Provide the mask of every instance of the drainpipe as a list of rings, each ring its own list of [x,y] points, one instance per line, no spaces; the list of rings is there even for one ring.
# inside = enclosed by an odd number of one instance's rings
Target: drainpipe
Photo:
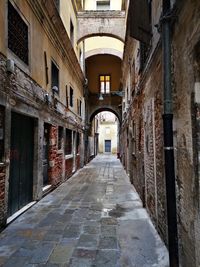
[[[173,134],[173,110],[172,106],[173,102],[172,94],[171,75],[171,26],[172,18],[170,0],[163,0],[163,17],[161,18],[162,34],[163,68],[164,96],[164,112],[163,117],[164,139],[165,170],[166,187],[167,207],[168,235],[169,257],[170,263],[170,267],[179,267],[178,245],[177,222],[176,197],[176,181],[175,176],[174,157]]]

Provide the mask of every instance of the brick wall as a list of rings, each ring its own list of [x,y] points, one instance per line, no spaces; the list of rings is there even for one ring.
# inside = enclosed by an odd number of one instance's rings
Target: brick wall
[[[176,166],[178,209],[180,247],[181,263],[183,267],[191,266],[192,267],[200,266],[200,259],[199,255],[200,239],[199,202],[200,197],[199,194],[199,176],[198,169],[195,162],[196,152],[197,146],[192,147],[194,141],[192,137],[199,134],[196,127],[192,129],[192,117],[196,115],[193,112],[193,105],[194,107],[193,97],[195,85],[195,66],[194,49],[196,45],[200,40],[200,23],[199,18],[200,2],[196,0],[193,2],[184,1],[175,30],[173,39],[174,85],[174,116],[176,148]],[[199,83],[200,77],[196,78]]]
[[[49,178],[49,182],[54,186],[55,186],[61,183],[62,179],[63,163],[63,153],[59,152],[58,151],[58,127],[51,125],[50,128],[49,139],[50,137],[49,156],[49,168],[48,172]]]
[[[153,59],[153,64],[149,66],[142,84],[138,84],[136,91],[134,91],[134,79],[131,83],[133,82],[132,103],[127,115],[128,119],[128,125],[132,125],[133,121],[135,124],[135,153],[131,165],[132,170],[130,179],[139,194],[153,221],[164,241],[167,243],[167,228],[165,184],[164,165],[163,142],[163,135],[162,116],[163,112],[162,105],[162,77],[161,54],[161,50],[158,50]],[[130,56],[134,56],[133,47],[133,41],[129,41],[129,45],[127,47],[127,60],[129,60]],[[127,166],[127,154],[131,155],[125,151],[125,166]],[[134,78],[133,74],[133,80],[136,76],[138,78],[144,74],[138,72]],[[124,146],[127,150],[131,149],[126,144],[124,139]],[[123,74],[126,75],[128,70]],[[131,138],[130,138],[129,143],[131,142]]]

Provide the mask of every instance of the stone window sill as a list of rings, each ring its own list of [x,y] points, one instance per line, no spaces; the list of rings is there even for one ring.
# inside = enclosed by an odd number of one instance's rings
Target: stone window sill
[[[45,192],[51,188],[53,186],[51,185],[47,185],[43,187],[42,190],[44,192]]]
[[[63,154],[63,150],[61,149],[60,148],[57,152],[57,154]]]
[[[65,159],[69,159],[73,158],[73,155],[71,154],[67,155],[65,155]]]
[[[0,162],[0,167],[3,167],[8,165],[8,163],[4,162]]]

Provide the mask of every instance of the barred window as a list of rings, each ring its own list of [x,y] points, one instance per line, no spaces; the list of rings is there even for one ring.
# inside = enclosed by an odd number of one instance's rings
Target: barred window
[[[28,27],[17,11],[9,1],[8,4],[8,48],[18,56],[24,63],[28,65],[28,56],[29,52],[28,47]]]

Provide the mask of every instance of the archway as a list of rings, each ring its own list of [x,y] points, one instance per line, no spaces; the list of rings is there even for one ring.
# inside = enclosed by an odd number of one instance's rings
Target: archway
[[[98,113],[100,113],[104,111],[107,111],[113,113],[118,119],[120,126],[121,124],[121,116],[120,111],[115,109],[116,108],[110,107],[98,107],[92,111],[89,115],[89,122],[91,123],[92,121]]]
[[[103,154],[109,156],[118,155],[119,157],[119,130],[120,126],[119,115],[116,111],[110,108],[99,108],[92,113],[90,117],[90,127],[88,133],[88,147],[87,145],[88,151],[88,157],[90,161],[93,158],[98,154]]]

